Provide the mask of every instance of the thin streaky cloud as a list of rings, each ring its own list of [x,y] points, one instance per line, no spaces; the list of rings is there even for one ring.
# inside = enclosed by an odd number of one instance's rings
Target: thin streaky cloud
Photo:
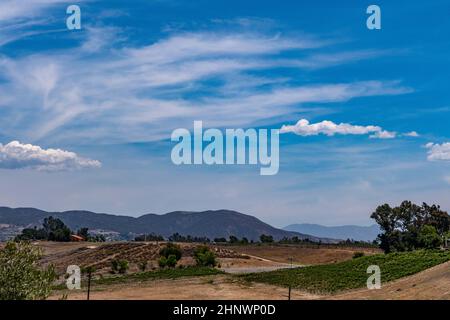
[[[13,100],[3,107],[9,108],[16,121],[12,122],[4,117],[3,129],[8,135],[31,141],[39,141],[57,133],[56,139],[71,136],[84,141],[82,137],[94,141],[110,139],[116,141],[151,140],[160,139],[176,126],[186,126],[188,122],[201,118],[210,125],[221,126],[246,126],[263,121],[270,124],[270,118],[301,111],[304,103],[329,103],[346,101],[359,97],[386,95],[398,95],[412,92],[411,88],[404,86],[398,81],[366,81],[347,83],[294,86],[276,81],[271,83],[266,79],[264,84],[251,86],[243,91],[226,91],[227,81],[233,81],[233,76],[280,67],[276,53],[307,48],[319,48],[323,45],[321,40],[276,37],[252,33],[245,34],[203,33],[185,33],[160,40],[150,45],[133,48],[126,47],[111,48],[111,32],[121,33],[119,28],[90,26],[86,31],[86,37],[79,49],[61,50],[51,54],[43,53],[14,59],[3,56],[0,65],[5,81],[0,87],[0,91],[9,92]],[[197,90],[204,82],[213,79],[222,81],[223,85],[208,87],[209,95],[186,98],[185,94]],[[23,114],[33,112],[36,116],[31,123]],[[180,88],[180,96],[173,95],[175,88]],[[98,57],[89,57],[93,53],[105,53]],[[166,90],[171,90],[172,95],[166,95]],[[281,67],[287,59],[281,59]],[[118,129],[125,125],[127,130]],[[110,32],[101,32],[105,28]],[[194,89],[185,91],[190,86]],[[267,86],[260,91],[262,85]]]

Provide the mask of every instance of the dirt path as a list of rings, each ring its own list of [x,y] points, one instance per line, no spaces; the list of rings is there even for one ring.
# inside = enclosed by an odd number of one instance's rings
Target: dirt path
[[[221,270],[225,271],[226,273],[235,274],[262,272],[272,271],[276,270],[281,269],[291,268],[293,265],[287,263],[283,263],[252,255],[247,255],[250,259],[219,259],[221,266]],[[294,265],[298,267],[302,265]]]

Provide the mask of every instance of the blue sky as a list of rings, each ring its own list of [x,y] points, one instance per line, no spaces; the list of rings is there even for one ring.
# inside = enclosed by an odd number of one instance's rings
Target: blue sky
[[[449,6],[447,1],[228,1],[94,1],[32,0],[26,2],[6,0],[0,3],[0,206],[31,206],[49,210],[83,209],[136,216],[146,213],[163,213],[175,210],[233,209],[256,216],[276,226],[305,222],[330,225],[371,223],[369,215],[377,205],[387,202],[394,205],[405,199],[439,204],[450,211],[450,109],[449,78],[450,73]],[[228,128],[280,128],[287,124],[292,130],[280,136],[280,170],[276,176],[261,176],[255,166],[174,166],[170,159],[172,131],[178,128],[192,128],[194,120],[202,120],[205,127]],[[81,7],[82,30],[66,29],[66,7],[75,3]],[[382,30],[368,30],[366,9],[372,3],[381,7]],[[308,120],[302,126],[295,126],[300,119]]]

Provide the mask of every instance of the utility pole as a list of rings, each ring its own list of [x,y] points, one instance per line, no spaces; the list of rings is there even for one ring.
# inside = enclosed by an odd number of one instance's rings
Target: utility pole
[[[291,298],[291,284],[289,284],[288,291],[288,299],[290,302]],[[293,258],[291,255],[290,260],[290,269],[294,268],[293,267]]]
[[[90,294],[91,280],[92,272],[89,268],[88,273],[88,285],[87,296],[87,300],[90,300]]]

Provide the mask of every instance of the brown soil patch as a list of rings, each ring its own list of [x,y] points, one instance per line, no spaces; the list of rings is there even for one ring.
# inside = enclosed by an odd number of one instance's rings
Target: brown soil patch
[[[381,251],[375,248],[350,248],[328,247],[310,247],[295,245],[249,245],[247,246],[227,246],[227,248],[239,253],[255,256],[277,262],[284,263],[291,263],[291,257],[294,264],[307,265],[324,264],[340,262],[352,259],[354,252],[363,252],[368,255],[371,254],[380,253]]]

